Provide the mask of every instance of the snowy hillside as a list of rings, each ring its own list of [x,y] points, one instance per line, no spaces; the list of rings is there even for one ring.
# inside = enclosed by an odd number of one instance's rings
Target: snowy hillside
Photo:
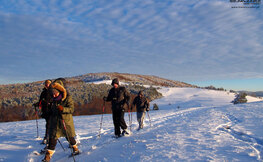
[[[113,126],[111,114],[104,115],[103,122],[103,130],[100,138],[97,137],[99,130],[101,115],[85,116],[74,117],[74,121],[82,154],[76,157],[76,161],[148,161],[263,161],[263,139],[262,135],[263,131],[263,102],[255,98],[249,98],[250,103],[235,105],[230,103],[234,98],[234,94],[225,92],[191,88],[162,88],[160,91],[164,97],[151,103],[157,103],[160,109],[157,111],[150,111],[151,125],[148,116],[146,117],[144,130],[137,131],[136,113],[131,114],[133,118],[132,125],[132,135],[128,137],[124,137],[117,139],[113,139]],[[19,161],[28,161],[33,162],[42,160],[44,155],[38,156],[33,154],[34,151],[38,151],[45,146],[40,145],[41,139],[36,138],[36,120],[19,122],[0,123],[0,161],[16,162]],[[66,148],[65,152],[58,143],[56,147],[56,151],[51,161],[61,161],[59,162],[73,161],[73,159],[68,157],[70,150],[65,139],[61,138],[62,145]],[[39,126],[41,137],[43,137],[44,131],[44,120],[40,119]],[[124,117],[129,125],[128,114]]]
[[[227,105],[231,104],[232,105],[231,101],[233,101],[235,97],[235,94],[233,93],[228,92],[224,91],[218,91],[205,89],[191,88],[163,88],[158,91],[163,94],[164,98],[154,101],[154,103],[164,105],[168,104],[183,108],[195,107],[210,106],[214,106]],[[255,97],[247,96],[247,102],[251,102],[262,101],[262,99],[256,98]]]

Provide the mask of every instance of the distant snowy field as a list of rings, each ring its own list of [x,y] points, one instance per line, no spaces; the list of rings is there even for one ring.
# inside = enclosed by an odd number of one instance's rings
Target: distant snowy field
[[[132,125],[132,135],[128,137],[124,137],[117,139],[113,139],[113,124],[111,114],[104,115],[103,122],[103,128],[101,138],[97,137],[99,130],[101,115],[83,116],[74,117],[74,121],[76,129],[77,138],[80,143],[79,148],[83,153],[76,157],[76,161],[107,161],[111,162],[120,161],[263,161],[263,103],[261,99],[250,97],[248,99],[250,103],[235,105],[230,103],[234,98],[234,94],[226,92],[200,89],[190,88],[166,88],[164,87],[159,90],[165,97],[151,102],[151,107],[153,103],[157,103],[160,109],[157,111],[150,111],[151,126],[147,115],[145,122],[145,128],[140,131],[136,131],[138,125],[136,119],[136,113],[131,114],[133,118]],[[34,151],[38,151],[45,146],[40,145],[41,139],[36,138],[36,120],[31,121],[0,123],[0,161],[16,162],[21,161],[37,162],[42,160],[44,155],[38,156],[33,154]],[[60,138],[62,144],[66,149],[65,153],[58,142],[56,147],[56,151],[51,161],[58,161],[62,162],[73,161],[73,159],[68,157],[70,151],[68,144],[64,138]],[[42,138],[44,134],[44,126],[45,122],[42,118],[39,122],[40,134]],[[125,118],[129,126],[128,114],[127,112]]]

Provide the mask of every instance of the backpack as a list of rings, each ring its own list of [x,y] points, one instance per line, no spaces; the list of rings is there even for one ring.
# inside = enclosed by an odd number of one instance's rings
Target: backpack
[[[58,78],[54,80],[53,83],[58,83],[64,87],[65,89],[66,87],[66,79],[64,78]]]

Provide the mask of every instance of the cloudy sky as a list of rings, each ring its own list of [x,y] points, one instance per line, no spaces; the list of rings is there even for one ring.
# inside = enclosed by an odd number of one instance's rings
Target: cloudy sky
[[[241,3],[231,3],[225,0],[115,0],[6,0],[0,0],[0,84],[23,82],[42,80],[49,78],[64,77],[96,72],[120,72],[140,74],[155,75],[165,78],[203,85],[213,83],[217,86],[229,87],[229,82],[235,81],[233,85],[241,85],[236,89],[263,90],[263,20],[262,4],[257,8],[230,8],[234,5],[245,6]]]

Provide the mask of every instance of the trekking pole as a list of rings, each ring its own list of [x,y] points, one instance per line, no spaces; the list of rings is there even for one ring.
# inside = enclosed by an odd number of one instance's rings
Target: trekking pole
[[[131,132],[132,126],[132,119],[133,121],[132,114],[132,108],[131,111],[131,121],[130,130]]]
[[[151,120],[148,110],[147,113],[150,123],[150,127],[152,127]]]
[[[98,137],[102,136],[101,135],[102,124],[104,111],[105,107],[105,100],[103,104],[103,109],[101,118],[100,125],[99,133]]]
[[[65,150],[62,144],[58,138],[58,141],[60,144],[63,150],[65,151]]]
[[[36,120],[37,134],[37,138],[39,138],[39,134],[38,125],[38,117],[36,105],[34,103],[35,112]]]
[[[67,140],[70,140],[68,134],[67,130],[64,119],[63,118],[61,113],[61,118],[62,124],[64,128]],[[73,148],[72,146],[71,153],[72,151],[72,155],[74,162],[75,162],[74,151],[73,152]],[[70,145],[71,145],[69,141],[68,141]]]
[[[127,103],[128,107],[128,113],[129,119],[130,131],[131,133],[131,119],[130,108],[128,104]]]

